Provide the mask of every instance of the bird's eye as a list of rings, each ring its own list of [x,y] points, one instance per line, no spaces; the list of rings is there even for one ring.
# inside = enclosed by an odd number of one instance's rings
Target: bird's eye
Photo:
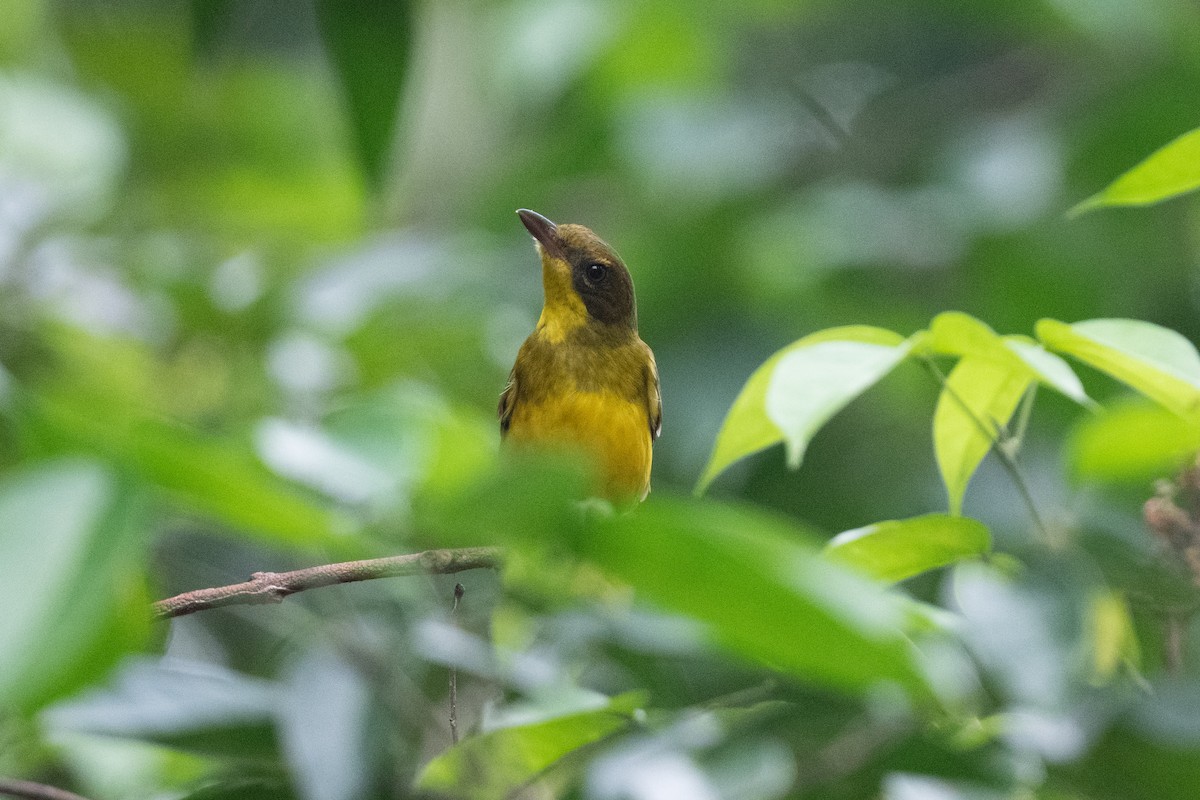
[[[590,263],[585,268],[585,274],[590,283],[598,283],[606,277],[607,273],[607,268],[604,264],[596,263]]]

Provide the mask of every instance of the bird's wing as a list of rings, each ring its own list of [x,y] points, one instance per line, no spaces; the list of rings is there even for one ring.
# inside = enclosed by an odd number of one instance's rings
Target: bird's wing
[[[509,429],[513,413],[516,406],[518,392],[517,388],[516,365],[510,373],[507,383],[500,396],[498,406],[498,415],[500,423],[501,436],[506,435]]]
[[[647,355],[646,380],[646,400],[649,424],[652,440],[657,439],[661,433],[662,425],[662,404],[658,371],[652,351],[643,343]]]

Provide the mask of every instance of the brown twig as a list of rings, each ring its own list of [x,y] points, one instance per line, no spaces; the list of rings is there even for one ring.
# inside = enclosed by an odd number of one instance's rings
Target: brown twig
[[[88,800],[80,795],[49,785],[23,780],[4,778],[0,778],[0,795],[4,795],[25,800]]]
[[[418,574],[447,574],[480,568],[500,568],[503,554],[496,547],[476,547],[470,548],[430,550],[419,553],[323,565],[281,573],[265,572],[254,573],[249,582],[195,590],[153,603],[153,614],[156,619],[168,619],[222,606],[278,603],[291,594],[309,589],[345,583]]]
[[[452,743],[457,744],[459,740],[457,721],[457,667],[452,662],[449,673],[449,721]],[[465,587],[460,583],[456,583],[454,588],[453,603],[451,613],[456,622],[460,602],[465,592]]]

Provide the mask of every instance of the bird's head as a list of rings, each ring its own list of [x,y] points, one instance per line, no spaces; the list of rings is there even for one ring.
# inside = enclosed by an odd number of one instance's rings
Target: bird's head
[[[575,224],[558,225],[534,211],[523,209],[516,212],[533,237],[542,262],[545,299],[543,322],[561,327],[564,333],[572,328],[587,325],[615,326],[636,331],[637,325],[635,296],[631,276],[620,258],[612,248],[588,228]]]

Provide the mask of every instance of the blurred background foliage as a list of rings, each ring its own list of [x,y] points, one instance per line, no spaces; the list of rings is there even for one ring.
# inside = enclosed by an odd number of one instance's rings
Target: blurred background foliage
[[[938,386],[917,368],[900,369],[823,429],[795,474],[777,447],[730,469],[700,502],[680,499],[698,479],[725,411],[750,372],[778,348],[818,328],[864,322],[909,334],[946,308],[970,312],[1004,333],[1030,333],[1037,318],[1139,317],[1199,338],[1196,200],[1068,218],[1065,212],[1167,141],[1198,125],[1200,9],[1185,0],[842,3],[535,0],[398,2],[4,0],[0,46],[0,773],[38,778],[102,798],[408,797],[419,770],[447,747],[446,665],[459,664],[461,726],[491,730],[425,771],[423,786],[494,798],[566,755],[529,798],[1192,798],[1200,779],[1200,682],[1193,668],[1162,679],[1163,618],[1195,602],[1188,580],[1158,561],[1137,512],[1170,461],[1141,451],[1148,427],[1185,453],[1197,436],[1135,404],[1099,421],[1058,397],[1040,398],[1020,463],[1056,538],[1039,542],[1011,482],[989,459],[967,493],[965,512],[990,526],[999,555],[909,581],[906,633],[921,644],[923,679],[903,646],[880,633],[876,587],[812,560],[820,541],[844,529],[945,508],[928,432]],[[593,541],[547,500],[555,481],[518,492],[494,474],[496,395],[541,303],[536,257],[512,210],[522,206],[590,226],[621,250],[637,281],[641,334],[657,353],[667,413],[655,453],[655,504]],[[469,542],[508,544],[515,554],[507,573],[385,581],[308,593],[277,607],[203,614],[161,626],[146,620],[150,599],[271,570]],[[832,594],[864,607],[825,619],[817,599]],[[702,537],[721,521],[747,538],[735,548]],[[1117,384],[1084,373],[1092,397],[1113,399]],[[804,580],[776,575],[774,560],[808,565]],[[455,579],[468,586],[462,610],[449,617]]]

